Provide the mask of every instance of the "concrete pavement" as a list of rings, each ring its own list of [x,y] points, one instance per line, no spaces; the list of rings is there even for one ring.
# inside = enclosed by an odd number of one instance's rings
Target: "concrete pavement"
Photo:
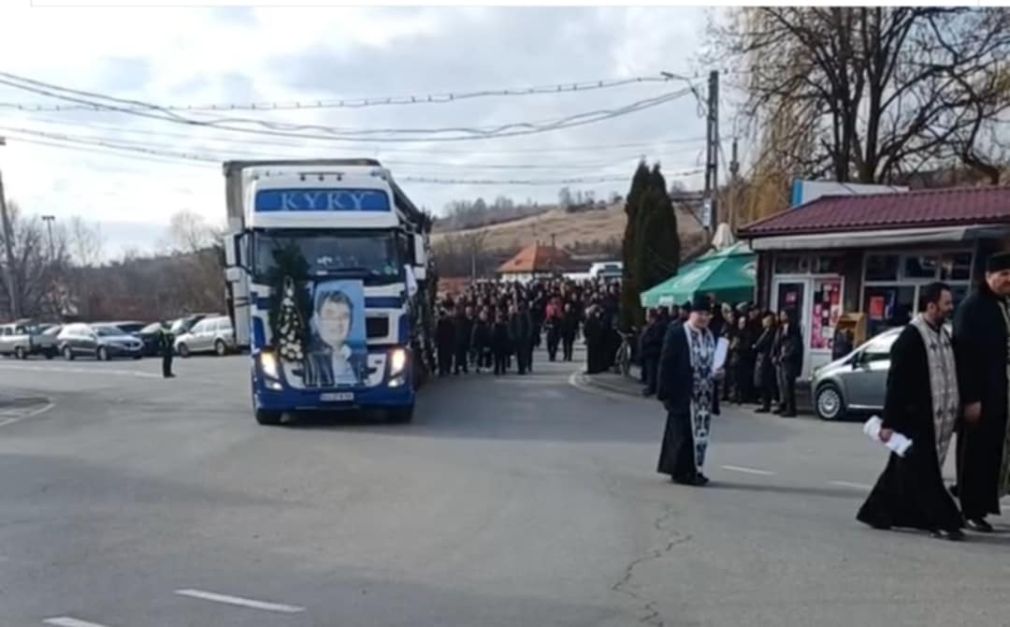
[[[4,393],[52,401],[52,408],[0,428],[0,625],[315,625],[322,626],[429,625],[888,625],[1007,624],[1009,528],[962,544],[937,541],[916,533],[874,532],[852,519],[867,489],[885,463],[883,450],[866,441],[858,425],[784,420],[727,409],[715,422],[707,472],[714,484],[705,490],[672,485],[654,471],[664,417],[657,402],[581,386],[574,364],[546,364],[538,353],[534,375],[452,377],[423,390],[414,424],[393,426],[365,418],[315,418],[284,429],[258,427],[250,413],[247,357],[178,359],[176,380],[161,380],[157,362],[0,362]]]

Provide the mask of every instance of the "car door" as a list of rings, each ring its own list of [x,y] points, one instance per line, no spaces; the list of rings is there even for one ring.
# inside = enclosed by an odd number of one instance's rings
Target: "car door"
[[[202,320],[194,329],[194,341],[195,343],[194,350],[200,352],[206,352],[212,348],[213,338],[213,331],[215,327],[214,321],[210,320]]]
[[[890,349],[897,337],[897,333],[885,333],[872,339],[861,348],[854,357],[852,372],[845,376],[847,406],[853,409],[861,409],[878,410],[883,409],[887,378],[890,367]]]
[[[5,325],[0,328],[0,354],[8,354],[12,351],[13,329],[10,325]]]
[[[76,353],[83,355],[94,355],[98,344],[96,331],[91,326],[82,325],[79,329],[76,338]]]

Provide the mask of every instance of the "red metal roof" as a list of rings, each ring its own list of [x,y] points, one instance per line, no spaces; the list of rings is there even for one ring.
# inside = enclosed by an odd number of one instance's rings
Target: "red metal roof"
[[[533,244],[519,251],[515,256],[504,263],[498,269],[498,273],[522,273],[549,272],[557,270],[567,270],[572,263],[571,259],[565,251],[549,246]]]
[[[832,196],[821,197],[799,207],[784,211],[746,226],[740,232],[741,237],[754,238],[777,235],[935,227],[1001,223],[1010,223],[1010,187],[948,188],[866,195]]]

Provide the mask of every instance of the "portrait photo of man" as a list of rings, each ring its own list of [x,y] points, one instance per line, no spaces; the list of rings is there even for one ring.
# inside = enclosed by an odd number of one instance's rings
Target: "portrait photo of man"
[[[364,335],[363,297],[353,298],[343,286],[332,286],[321,284],[316,288],[311,326],[310,343],[304,370],[305,388],[326,388],[356,386],[363,380],[366,358]]]

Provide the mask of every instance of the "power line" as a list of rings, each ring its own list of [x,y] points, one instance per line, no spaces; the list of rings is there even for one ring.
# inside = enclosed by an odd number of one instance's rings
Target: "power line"
[[[415,183],[459,185],[555,185],[590,184],[613,182],[627,182],[632,178],[628,175],[621,176],[581,177],[554,179],[528,179],[524,180],[512,179],[501,180],[481,179],[450,179],[407,176],[396,177],[396,180]],[[680,173],[664,173],[664,176],[676,177],[681,176],[688,176],[700,173],[704,170],[699,168],[694,170],[687,170]]]
[[[470,91],[460,91],[418,95],[407,95],[296,101],[267,101],[243,103],[225,103],[194,105],[163,105],[158,108],[163,111],[184,112],[267,111],[281,111],[347,108],[354,109],[371,107],[436,104],[446,104],[486,97],[509,97],[584,92],[611,89],[636,84],[665,83],[680,77],[671,76],[643,76],[620,79],[605,79],[581,82]],[[62,105],[47,105],[39,103],[0,102],[0,107],[22,111],[43,112],[96,111],[102,107],[84,104]],[[144,105],[136,105],[135,110],[140,111],[149,109]]]
[[[258,134],[297,138],[314,138],[342,141],[370,136],[370,141],[383,143],[417,141],[430,142],[459,141],[522,136],[581,126],[619,117],[664,104],[691,92],[689,88],[634,102],[615,109],[591,111],[568,116],[546,123],[514,122],[487,129],[461,127],[420,129],[343,129],[322,125],[280,123],[248,118],[233,118],[208,121],[188,118],[154,104],[66,88],[0,71],[0,83],[24,90],[67,101],[94,106],[105,110],[191,126],[204,126],[232,132]],[[85,99],[89,97],[112,102],[117,104],[108,104]],[[261,127],[253,129],[234,124],[246,124]],[[309,135],[304,131],[314,131],[323,135]],[[457,136],[442,136],[453,133]]]
[[[695,136],[661,140],[614,143],[608,144],[581,144],[568,146],[518,149],[479,149],[455,150],[439,147],[437,152],[441,155],[463,155],[467,156],[490,155],[554,154],[559,153],[613,150],[627,148],[649,148],[655,150],[657,146],[665,146],[691,144],[699,144],[705,141],[705,136]],[[194,134],[142,128],[134,128],[88,121],[80,122],[39,117],[29,117],[29,121],[58,126],[62,126],[92,130],[107,130],[119,134],[130,134],[162,138],[175,138],[193,140]],[[272,146],[294,148],[306,148],[305,140],[315,141],[310,137],[297,142],[279,139],[212,136],[206,140],[258,146]],[[383,147],[381,152],[388,154],[430,154],[432,149],[416,147]],[[358,142],[366,147],[361,151],[378,148],[364,139]]]

